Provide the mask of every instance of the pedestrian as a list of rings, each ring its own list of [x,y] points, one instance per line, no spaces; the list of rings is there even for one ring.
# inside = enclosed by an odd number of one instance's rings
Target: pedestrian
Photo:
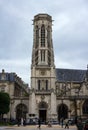
[[[17,125],[20,126],[20,118],[18,118],[17,121]]]
[[[38,119],[38,127],[40,130],[41,126],[41,121],[42,120]]]
[[[21,118],[21,126],[23,126],[23,118]]]
[[[68,119],[65,119],[65,128],[68,128],[69,130],[69,123]]]
[[[78,119],[77,122],[76,127],[77,125],[77,130],[83,130],[84,126],[81,119]]]
[[[63,116],[60,121],[61,123],[62,129],[63,127],[63,120],[64,122]]]
[[[26,124],[26,119],[24,117],[23,122],[24,127]]]

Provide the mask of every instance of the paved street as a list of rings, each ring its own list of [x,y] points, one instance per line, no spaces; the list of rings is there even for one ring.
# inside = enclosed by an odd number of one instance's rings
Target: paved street
[[[16,126],[12,126],[4,127],[0,127],[0,130],[39,130],[39,127],[38,129],[37,125],[33,126],[19,126],[21,127]],[[55,125],[51,127],[45,126],[47,125],[42,125],[41,128],[41,130],[68,130],[63,128],[65,127],[61,128],[61,126],[57,125]],[[69,130],[76,130],[76,127],[75,126],[71,126],[70,125]]]

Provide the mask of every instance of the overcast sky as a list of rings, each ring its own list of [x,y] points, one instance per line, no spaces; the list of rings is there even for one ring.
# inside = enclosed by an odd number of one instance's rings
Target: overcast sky
[[[30,74],[31,60],[33,40],[33,28],[32,21],[35,15],[39,14],[40,13],[46,13],[52,16],[53,21],[54,19],[53,26],[53,40],[54,52],[55,62],[56,68],[60,68],[79,69],[86,69],[86,67],[88,63],[88,0],[0,0],[0,73],[4,68],[6,72],[13,72],[17,73],[18,76],[21,77],[24,82],[29,83],[30,81]]]

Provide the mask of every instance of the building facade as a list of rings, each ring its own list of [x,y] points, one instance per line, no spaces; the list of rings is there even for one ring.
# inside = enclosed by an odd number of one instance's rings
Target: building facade
[[[52,21],[53,21],[51,16],[47,14],[39,14],[35,16],[34,15],[33,26],[33,46],[32,53],[31,74],[31,86],[29,90],[27,90],[27,85],[23,82],[14,74],[13,73],[7,74],[9,78],[6,81],[4,76],[1,76],[6,74],[3,70],[0,77],[0,88],[3,89],[2,85],[3,86],[8,86],[4,88],[9,91],[7,91],[10,95],[11,99],[10,108],[10,112],[8,113],[8,117],[11,118],[17,119],[19,117],[30,118],[28,119],[35,118],[39,118],[44,122],[50,120],[59,120],[62,118],[66,119],[67,118],[72,118],[77,116],[81,116],[82,118],[86,118],[88,115],[88,67],[87,70],[64,69],[56,68],[54,62],[54,53],[52,35]]]
[[[4,71],[6,70],[2,70],[2,72],[0,74],[0,92],[4,92],[9,94],[10,96],[10,109],[9,113],[4,115],[4,118],[15,119],[23,117],[26,118],[29,112],[28,103],[29,103],[28,99],[29,101],[29,95],[28,84],[25,84],[20,77],[18,77],[16,73],[9,73]]]

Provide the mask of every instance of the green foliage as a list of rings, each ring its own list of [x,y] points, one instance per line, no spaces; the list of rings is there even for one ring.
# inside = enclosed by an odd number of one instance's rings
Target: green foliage
[[[8,93],[0,92],[0,115],[1,115],[5,114],[9,112],[10,98]]]

